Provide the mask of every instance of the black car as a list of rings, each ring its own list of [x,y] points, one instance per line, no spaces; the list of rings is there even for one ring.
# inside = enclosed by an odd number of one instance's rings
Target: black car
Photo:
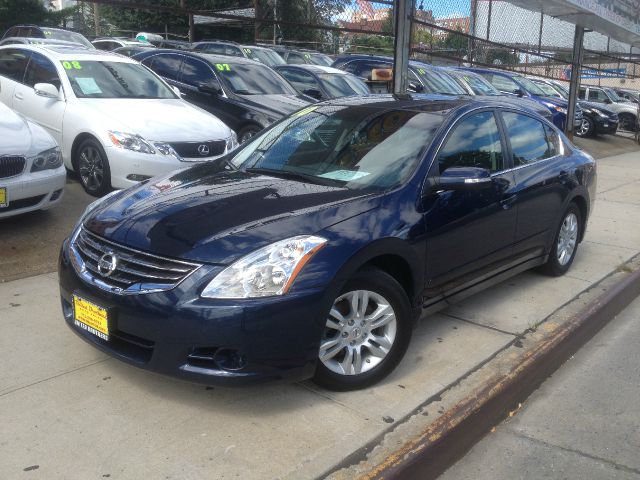
[[[65,321],[74,332],[101,351],[140,367],[208,384],[236,384],[281,379],[298,380],[310,378],[331,389],[363,388],[382,379],[400,362],[408,346],[415,319],[535,266],[556,277],[567,272],[573,261],[595,199],[596,167],[594,160],[579,150],[555,127],[536,114],[508,103],[484,102],[462,97],[381,95],[365,97],[347,97],[313,105],[284,119],[226,157],[146,181],[91,204],[62,248],[59,264],[61,303]]]
[[[126,56],[131,57],[137,54],[143,52],[150,50],[154,50],[156,47],[150,46],[139,45],[141,46],[126,46],[117,48],[111,52],[116,53]]]
[[[355,95],[366,95],[370,93],[368,86],[359,78],[353,75],[338,69],[315,65],[287,65],[276,66],[273,68],[292,84],[299,92],[319,100],[324,100],[346,96]]]
[[[159,40],[155,40],[151,39],[147,41],[158,48],[168,49],[185,50],[191,50],[192,46],[191,42],[186,41],[165,39]]]
[[[312,64],[322,66],[332,66],[333,60],[329,56],[323,53],[312,50],[302,49],[295,49],[279,45],[271,46],[269,48],[283,58],[287,64]]]
[[[468,93],[453,80],[433,66],[412,60],[409,64],[408,73],[408,91],[414,93],[437,93],[451,95],[464,95]],[[337,58],[332,66],[353,74],[371,85],[373,81],[372,71],[379,69],[393,69],[393,58],[384,56],[355,54],[345,54]]]
[[[271,67],[287,63],[276,53],[270,49],[260,46],[246,45],[242,45],[235,42],[223,41],[204,41],[193,44],[193,50],[200,53],[207,53],[219,55],[239,56],[260,62]]]
[[[3,35],[2,39],[10,37],[26,37],[59,40],[79,44],[87,48],[94,48],[94,47],[89,40],[79,33],[64,29],[48,27],[42,27],[35,25],[15,25],[7,30]]]
[[[241,143],[245,141],[267,126],[286,115],[302,108],[310,103],[312,99],[300,94],[282,77],[269,67],[245,58],[170,50],[155,49],[137,54],[132,57],[162,76],[167,82],[181,90],[184,99],[214,114],[236,132]]]
[[[618,114],[607,109],[603,108],[601,104],[591,102],[581,101],[579,103],[582,110],[583,116],[581,124],[575,131],[576,135],[584,137],[594,136],[600,134],[615,134],[619,125],[619,118]]]

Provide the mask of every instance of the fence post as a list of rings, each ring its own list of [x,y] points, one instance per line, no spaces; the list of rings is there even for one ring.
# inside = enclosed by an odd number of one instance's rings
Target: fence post
[[[413,0],[394,0],[394,29],[395,33],[394,44],[393,88],[393,94],[404,94],[407,92],[408,80],[408,65],[411,36],[411,17],[413,10]]]
[[[573,50],[569,97],[565,125],[565,132],[570,139],[573,140],[575,112],[576,108],[581,69],[583,48],[584,26],[576,25],[575,30]]]

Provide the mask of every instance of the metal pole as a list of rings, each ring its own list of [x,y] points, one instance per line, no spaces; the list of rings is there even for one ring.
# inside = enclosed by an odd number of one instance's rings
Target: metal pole
[[[471,0],[470,23],[469,28],[469,32],[470,36],[468,39],[468,52],[467,57],[468,63],[472,63],[474,54],[475,44],[476,28],[477,6],[477,0]]]
[[[538,46],[538,54],[542,53],[541,52],[541,48],[543,31],[544,18],[544,14],[541,10],[540,19],[539,37]]]
[[[493,0],[489,0],[488,9],[487,27],[486,38],[488,40],[490,40],[490,31],[492,12],[492,6]]]
[[[395,33],[394,42],[393,90],[393,94],[404,94],[407,92],[408,80],[408,68],[411,28],[411,17],[413,0],[394,0],[394,29]]]
[[[577,97],[580,80],[580,73],[582,61],[584,30],[584,26],[576,25],[575,30],[573,50],[569,97],[565,126],[565,132],[570,139],[573,140],[575,111],[577,103]]]

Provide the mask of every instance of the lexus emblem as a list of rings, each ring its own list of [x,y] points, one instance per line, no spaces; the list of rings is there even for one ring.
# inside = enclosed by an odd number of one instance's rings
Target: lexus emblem
[[[198,152],[201,156],[205,156],[209,154],[210,150],[208,146],[206,144],[202,144],[198,146]]]
[[[98,261],[97,268],[99,273],[104,277],[108,277],[116,270],[117,266],[117,256],[113,253],[110,252],[103,255]]]

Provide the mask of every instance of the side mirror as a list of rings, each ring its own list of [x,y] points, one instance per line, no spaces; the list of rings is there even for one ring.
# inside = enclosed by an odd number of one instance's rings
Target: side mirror
[[[181,98],[183,94],[178,87],[174,86],[172,86],[172,89],[176,95],[177,95]]]
[[[516,89],[512,92],[515,94],[519,97],[521,97],[525,96],[525,95],[524,91],[518,88],[519,89]]]
[[[418,83],[410,82],[409,85],[409,89],[414,91],[416,93],[422,93],[425,89],[423,85]]]
[[[313,98],[319,101],[322,97],[322,93],[320,90],[316,89],[307,89],[303,91],[303,95],[304,94]]]
[[[44,98],[59,99],[60,94],[58,89],[53,84],[47,83],[38,83],[34,85],[34,92],[39,96],[46,97]]]
[[[444,171],[440,176],[434,179],[434,188],[440,190],[476,190],[486,188],[491,186],[493,182],[489,170],[483,168],[473,167],[451,167]]]
[[[605,98],[604,103],[607,104],[611,104],[612,102],[609,98]]]
[[[197,86],[199,92],[205,93],[213,95],[218,95],[223,92],[222,91],[220,85],[216,83],[202,83]]]

